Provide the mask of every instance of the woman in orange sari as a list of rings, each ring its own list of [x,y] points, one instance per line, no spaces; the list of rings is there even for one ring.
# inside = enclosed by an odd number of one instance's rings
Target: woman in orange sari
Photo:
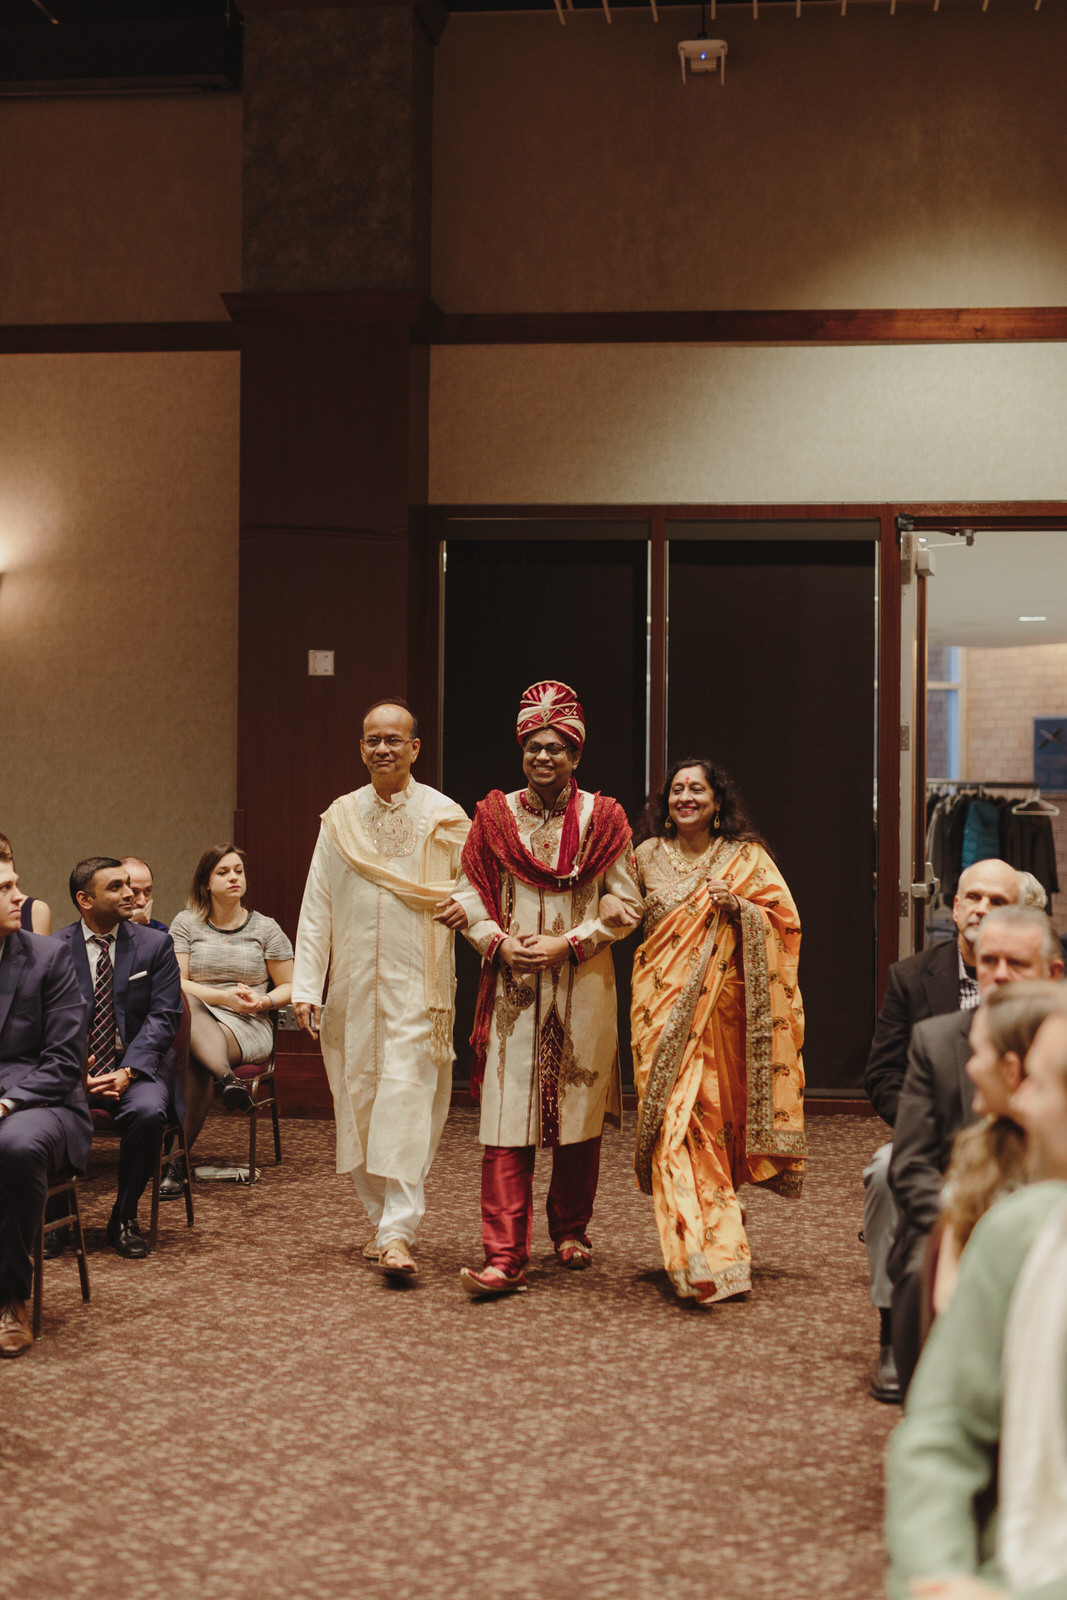
[[[800,927],[795,903],[772,857],[747,817],[735,785],[726,772],[703,758],[675,763],[636,831],[638,876],[645,899],[644,939],[635,956],[631,1018],[635,1072],[640,1108],[635,1163],[639,1186],[653,1197],[665,1267],[680,1299],[707,1304],[747,1292],[751,1284],[751,1255],[737,1192],[744,1183],[758,1183],[788,1196],[800,1196],[804,1161],[803,1102],[803,1009],[797,982]]]

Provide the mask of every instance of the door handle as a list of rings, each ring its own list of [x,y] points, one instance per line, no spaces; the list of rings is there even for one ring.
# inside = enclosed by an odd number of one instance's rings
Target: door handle
[[[942,884],[936,876],[931,862],[927,861],[925,865],[924,880],[920,882],[913,882],[910,887],[911,898],[915,901],[928,903],[935,900]]]

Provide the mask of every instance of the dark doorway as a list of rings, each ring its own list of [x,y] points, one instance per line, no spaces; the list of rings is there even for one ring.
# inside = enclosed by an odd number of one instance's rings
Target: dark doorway
[[[806,1065],[809,1088],[841,1092],[858,1086],[870,1040],[874,1008],[875,950],[874,696],[876,535],[863,530],[829,539],[761,538],[753,528],[745,539],[704,538],[699,526],[669,524],[668,757],[707,754],[731,770],[783,870],[800,910],[803,932],[800,979],[807,1017]]]
[[[493,787],[509,792],[525,784],[515,726],[520,695],[528,685],[545,678],[560,678],[575,687],[586,714],[588,733],[578,777],[583,788],[615,796],[633,819],[645,800],[647,693],[648,536],[646,523],[580,525],[533,521],[496,524],[474,523],[446,528],[442,744],[444,790],[469,812]],[[478,958],[464,940],[457,939],[456,1080],[470,1080],[469,1035],[477,984]],[[629,980],[634,938],[615,946],[624,1083],[633,1083],[628,1034]]]

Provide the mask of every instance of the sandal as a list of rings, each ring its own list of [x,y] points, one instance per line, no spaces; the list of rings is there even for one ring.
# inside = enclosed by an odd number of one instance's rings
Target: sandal
[[[413,1279],[417,1274],[417,1266],[410,1253],[408,1246],[403,1240],[397,1238],[387,1242],[381,1249],[378,1258],[377,1265],[385,1275],[407,1280]]]

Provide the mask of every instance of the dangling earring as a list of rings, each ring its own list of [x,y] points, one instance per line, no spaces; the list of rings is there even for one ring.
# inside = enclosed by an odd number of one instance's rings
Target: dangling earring
[[[668,836],[673,835],[675,828],[674,820],[668,816],[664,831]]]
[[[713,831],[717,833],[721,830],[721,824],[720,815],[718,811],[715,812],[713,822]]]

